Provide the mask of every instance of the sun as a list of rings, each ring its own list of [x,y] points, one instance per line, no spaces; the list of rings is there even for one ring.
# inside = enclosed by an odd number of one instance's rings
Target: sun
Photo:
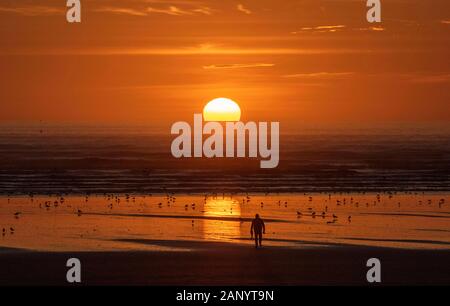
[[[240,107],[237,103],[230,99],[226,98],[216,98],[207,103],[203,110],[203,117],[205,121],[240,121],[241,113]]]

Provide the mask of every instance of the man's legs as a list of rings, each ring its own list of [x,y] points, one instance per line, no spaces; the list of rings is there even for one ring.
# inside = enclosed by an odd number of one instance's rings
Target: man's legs
[[[254,237],[255,241],[255,248],[259,247],[258,246],[258,233],[255,233]]]
[[[259,245],[261,248],[262,244],[262,233],[259,233]]]

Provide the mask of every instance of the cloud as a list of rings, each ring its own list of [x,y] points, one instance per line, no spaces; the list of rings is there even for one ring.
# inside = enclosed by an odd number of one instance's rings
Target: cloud
[[[233,69],[252,68],[271,67],[275,66],[275,64],[265,63],[257,63],[253,64],[225,64],[213,65],[203,66],[203,69],[208,69],[206,70],[215,69]]]
[[[326,26],[318,26],[313,29],[318,30],[326,30],[339,29],[347,27],[344,25],[328,25]]]
[[[380,26],[373,26],[371,27],[359,28],[356,30],[363,31],[376,31],[380,32],[381,31],[385,31],[385,28]]]
[[[426,83],[430,84],[435,83],[445,83],[450,82],[450,74],[440,74],[436,75],[423,75],[417,76],[410,78],[410,81],[414,83]]]
[[[146,10],[146,12],[151,13],[157,13],[170,15],[177,16],[186,15],[190,15],[194,14],[190,11],[181,9],[175,6],[169,6],[169,7],[165,9],[161,9],[150,7],[149,6]]]
[[[193,12],[205,15],[211,15],[213,14],[215,10],[212,9],[208,7],[200,7],[192,10]]]
[[[139,10],[129,8],[113,7],[103,7],[101,8],[95,9],[96,12],[99,12],[112,13],[124,15],[139,16],[146,16],[148,15],[144,12]]]
[[[144,46],[135,47],[127,46],[103,46],[99,45],[81,46],[72,48],[37,47],[30,48],[24,47],[19,47],[12,50],[0,50],[0,55],[12,54],[29,55],[128,55],[132,56],[137,55],[312,55],[335,54],[351,54],[400,53],[423,52],[420,50],[415,51],[410,49],[400,48],[331,48],[287,47],[249,47],[235,46],[220,44],[203,43],[195,45],[163,46],[146,47]]]
[[[372,31],[379,32],[387,30],[384,27],[380,26],[374,26],[358,28],[349,28],[345,25],[322,25],[324,26],[308,27],[304,27],[297,31],[291,32],[291,34],[298,34],[307,32],[314,33],[332,33],[345,30],[347,29],[351,30],[360,31]]]
[[[17,14],[25,16],[40,16],[59,15],[64,14],[66,10],[65,9],[64,7],[41,6],[39,5],[28,5],[24,6],[15,7],[5,6],[0,6],[0,13],[8,13]]]
[[[304,73],[294,74],[284,75],[283,77],[287,78],[291,78],[312,79],[341,79],[346,78],[354,74],[354,72],[318,72],[314,73]]]
[[[202,15],[212,15],[214,12],[214,10],[208,7],[200,5],[196,6],[192,6],[193,3],[190,3],[191,7],[187,8],[183,8],[177,5],[179,4],[186,4],[186,2],[180,1],[170,2],[173,4],[177,4],[166,7],[155,7],[151,6],[138,9],[137,8],[119,7],[115,7],[111,6],[107,7],[101,7],[93,10],[97,12],[111,13],[115,14],[135,16],[147,16],[151,14],[162,14],[174,16]],[[163,3],[159,1],[150,0],[145,3],[158,4]]]
[[[244,6],[243,4],[238,4],[237,6],[237,10],[245,14],[252,14],[252,11],[245,7]]]
[[[189,9],[185,9],[172,5],[167,8],[165,8],[159,9],[161,8],[148,7],[145,12],[152,13],[166,14],[169,15],[175,16],[196,15],[194,14],[210,15],[214,12],[213,11],[212,9],[208,7],[203,7],[205,6]]]
[[[450,25],[450,20],[441,20],[442,25],[443,24]]]
[[[319,33],[330,32],[336,32],[342,30],[347,27],[344,25],[321,25],[323,26],[309,27],[304,27],[302,28],[298,31],[291,32],[291,34],[297,34],[305,32],[315,32]]]

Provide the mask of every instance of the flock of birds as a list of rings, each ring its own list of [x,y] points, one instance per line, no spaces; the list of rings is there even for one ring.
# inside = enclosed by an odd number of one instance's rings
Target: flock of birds
[[[297,218],[306,217],[328,219],[325,224],[334,224],[338,222],[339,218],[335,213],[330,214],[328,205],[332,205],[332,200],[334,200],[336,207],[343,206],[349,204],[357,208],[361,205],[353,197],[337,199],[332,199],[332,194],[328,194],[328,201],[326,198],[324,209],[318,212],[313,209],[313,205],[309,205],[303,210],[296,210],[296,214]],[[121,195],[113,194],[103,194],[107,202],[107,206],[111,211],[115,206],[119,206],[123,197],[128,204],[129,202],[136,203],[136,196],[128,194]],[[43,202],[39,202],[39,209],[49,210],[64,205],[66,201],[63,195],[59,195],[53,200],[47,200]],[[165,194],[166,206],[170,207],[174,206],[176,202],[176,198],[174,194]],[[382,198],[381,194],[376,194],[373,203],[365,202],[365,206],[368,207],[371,205],[376,206],[382,202]],[[8,229],[2,227],[2,235],[15,234],[15,229],[11,227]],[[195,202],[188,204],[184,204],[184,210],[188,212],[189,208],[196,211],[197,206]],[[203,205],[207,203],[208,198],[217,199],[218,195],[215,193],[210,195],[204,194]],[[252,200],[251,196],[247,194],[242,200],[242,206],[249,204]],[[288,208],[288,201],[277,200],[278,206]],[[79,216],[83,216],[83,212],[78,206],[75,210],[75,214]],[[440,209],[445,203],[445,199],[441,198],[437,204]],[[19,219],[23,212],[18,211],[14,213],[14,219]],[[88,203],[90,198],[90,194],[84,194],[84,202]],[[386,194],[390,200],[394,197],[395,193],[387,192]],[[313,204],[313,196],[308,196],[308,203]],[[347,219],[348,224],[352,222],[352,216],[348,214]],[[424,202],[430,205],[433,203],[433,199],[428,199]],[[164,202],[158,202],[157,207],[162,208]],[[30,201],[34,202],[34,195],[30,193]],[[264,210],[264,202],[260,201],[260,208]],[[424,203],[421,199],[416,203],[420,206]],[[230,214],[233,214],[233,208],[230,206]],[[72,208],[70,204],[66,204],[66,208]],[[402,204],[398,202],[397,204],[399,208]],[[300,203],[295,203],[297,208]],[[225,193],[221,196],[225,199]],[[192,227],[194,224],[194,220],[192,220]],[[8,203],[11,201],[8,196]],[[147,204],[141,203],[141,206]],[[233,198],[232,194],[229,198]],[[143,196],[144,200],[147,197]],[[152,197],[152,195],[147,196]]]

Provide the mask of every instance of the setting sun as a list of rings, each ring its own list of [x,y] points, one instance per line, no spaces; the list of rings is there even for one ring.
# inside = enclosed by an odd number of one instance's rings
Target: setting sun
[[[225,98],[217,98],[210,101],[204,108],[203,112],[203,116],[205,121],[240,121],[241,112],[240,108],[238,104],[232,100]]]

